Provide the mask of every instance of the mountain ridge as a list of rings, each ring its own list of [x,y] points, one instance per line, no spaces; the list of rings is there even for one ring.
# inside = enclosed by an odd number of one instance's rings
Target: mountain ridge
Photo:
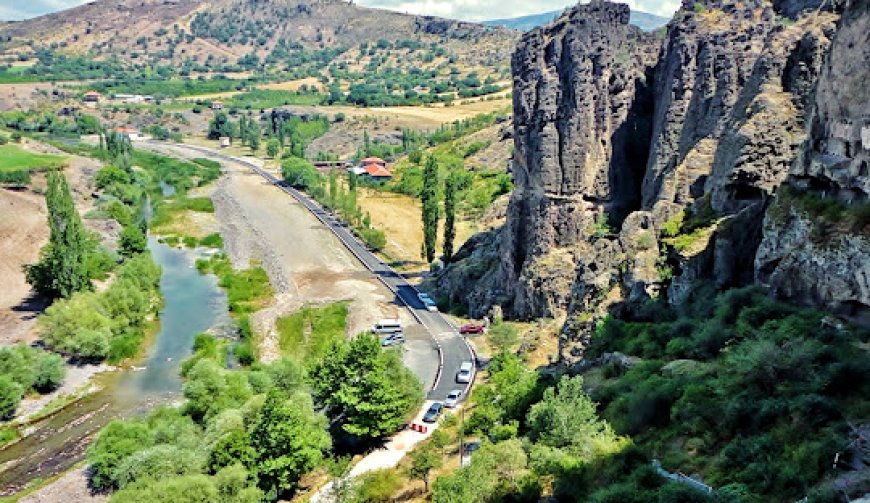
[[[523,31],[528,31],[532,29],[546,25],[558,18],[566,9],[510,18],[502,18],[483,21],[482,23],[491,26],[500,26]],[[629,23],[640,28],[645,31],[651,31],[665,26],[671,19],[664,17],[641,11],[631,10],[630,19]]]

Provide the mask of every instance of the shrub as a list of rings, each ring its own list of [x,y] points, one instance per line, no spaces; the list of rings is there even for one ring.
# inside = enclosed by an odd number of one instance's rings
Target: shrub
[[[56,354],[46,354],[38,360],[33,387],[41,393],[46,393],[55,390],[62,382],[65,376],[66,370],[65,363],[62,357]]]
[[[13,416],[23,395],[24,390],[8,376],[0,375],[0,420],[10,419]]]

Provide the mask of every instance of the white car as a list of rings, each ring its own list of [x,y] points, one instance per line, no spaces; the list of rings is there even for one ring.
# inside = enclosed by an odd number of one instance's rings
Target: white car
[[[471,381],[473,369],[473,364],[470,362],[463,362],[460,368],[456,375],[456,383],[470,383]]]
[[[438,310],[437,303],[426,293],[420,292],[418,295],[419,300],[423,303],[427,310],[435,312],[439,311]]]
[[[444,406],[448,408],[454,408],[457,406],[462,395],[462,390],[451,390],[447,395],[444,401]]]

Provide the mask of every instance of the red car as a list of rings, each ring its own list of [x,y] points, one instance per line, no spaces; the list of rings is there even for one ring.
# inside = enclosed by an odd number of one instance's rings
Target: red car
[[[475,324],[466,324],[459,329],[459,334],[480,334],[485,331],[485,327],[481,325]]]

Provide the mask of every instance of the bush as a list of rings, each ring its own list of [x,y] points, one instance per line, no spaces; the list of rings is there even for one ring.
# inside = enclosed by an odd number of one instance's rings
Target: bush
[[[355,500],[361,503],[386,503],[391,500],[393,496],[403,485],[403,481],[395,469],[382,469],[365,473],[356,479],[356,486],[355,490],[356,496]]]
[[[386,237],[384,232],[380,230],[372,228],[362,228],[357,230],[357,232],[364,243],[373,251],[381,251],[386,245]]]
[[[65,363],[62,357],[56,354],[47,354],[39,360],[37,365],[33,387],[40,393],[46,393],[55,390],[62,382],[65,376],[66,370]]]
[[[23,395],[24,390],[8,376],[4,375],[0,375],[0,420],[5,420],[13,417]]]
[[[153,437],[146,424],[136,421],[126,421],[114,420],[103,429],[88,449],[87,456],[89,467],[90,485],[97,490],[110,490],[120,487],[120,468],[127,457],[153,444]]]

